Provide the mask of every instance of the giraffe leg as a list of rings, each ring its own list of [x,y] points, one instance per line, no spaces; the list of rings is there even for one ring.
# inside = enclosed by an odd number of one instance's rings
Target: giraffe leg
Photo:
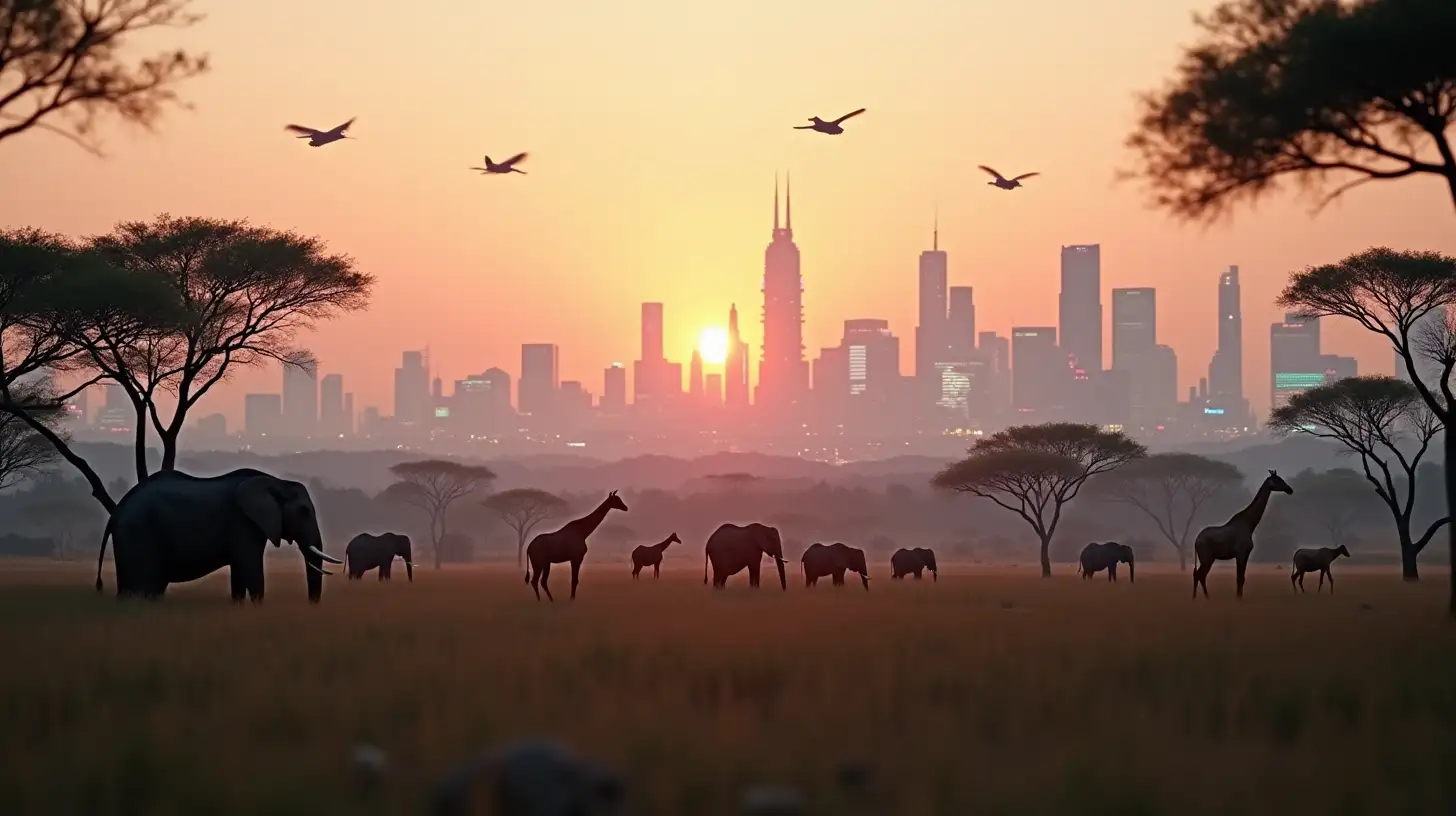
[[[579,558],[570,562],[571,568],[571,580],[570,599],[573,600],[576,598],[578,583],[579,585],[579,573],[582,562]]]
[[[1236,597],[1242,598],[1248,560],[1246,556],[1236,559]]]
[[[534,563],[530,563],[530,570],[532,573],[530,577],[530,583],[538,601],[540,600],[540,583],[542,576],[542,572],[540,567]]]
[[[660,563],[654,565],[654,580],[660,579]]]
[[[1299,580],[1302,577],[1302,573],[1296,571],[1291,574],[1291,591],[1296,594],[1300,591]]]
[[[549,583],[550,563],[546,563],[541,566],[536,575],[540,580],[541,584],[541,588],[546,594],[548,601],[554,602],[554,598],[549,588]]]

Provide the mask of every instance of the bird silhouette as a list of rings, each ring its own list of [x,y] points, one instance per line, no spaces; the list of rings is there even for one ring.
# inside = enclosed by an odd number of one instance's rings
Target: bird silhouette
[[[994,176],[994,180],[987,184],[997,187],[1004,190],[1011,190],[1022,186],[1021,180],[1033,177],[1039,175],[1039,172],[1026,173],[1015,177],[1011,179],[1007,179],[994,169],[986,166],[979,166],[980,169]]]
[[[485,167],[471,167],[470,169],[480,171],[487,174],[507,174],[512,172],[526,174],[523,170],[518,169],[514,165],[527,158],[528,153],[523,152],[499,163],[493,162],[488,155],[484,156]]]
[[[285,129],[294,133],[299,134],[298,138],[308,138],[310,147],[319,147],[342,139],[353,138],[345,135],[346,129],[350,127],[356,119],[352,118],[350,120],[328,131],[322,131],[294,124],[285,125]]]
[[[809,118],[812,124],[804,126],[795,126],[794,129],[808,129],[829,135],[836,135],[844,133],[842,123],[851,118],[864,113],[867,109],[861,108],[831,121],[825,121],[816,116]]]

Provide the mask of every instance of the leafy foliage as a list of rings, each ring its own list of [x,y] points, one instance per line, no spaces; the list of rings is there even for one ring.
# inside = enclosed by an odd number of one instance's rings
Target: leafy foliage
[[[536,525],[546,520],[558,517],[566,511],[568,506],[566,501],[548,491],[532,488],[516,488],[492,495],[480,503],[497,514],[505,524],[515,531],[518,540],[517,565],[521,567],[524,548],[528,537]]]
[[[1186,569],[1189,537],[1201,511],[1208,501],[1239,485],[1245,478],[1236,466],[1228,463],[1189,453],[1163,453],[1133,461],[1096,483],[1097,493],[1104,499],[1134,507],[1154,522],[1159,531],[1178,554],[1180,569]]]
[[[190,27],[202,18],[185,12],[192,0],[0,0],[0,122],[0,141],[32,129],[44,130],[63,136],[96,155],[101,155],[93,132],[97,118],[104,113],[149,128],[168,105],[177,103],[176,84],[207,71],[207,58],[178,49],[130,63],[120,54],[130,41],[159,29]]]
[[[1088,478],[1105,473],[1146,455],[1146,449],[1120,432],[1101,431],[1097,426],[1069,423],[1015,426],[977,442],[966,459],[945,468],[931,482],[937,488],[975,495],[1017,514],[1030,525],[1040,541],[1043,575],[1050,576],[1049,545],[1061,517],[1064,505],[1075,499]]]
[[[1254,201],[1290,179],[1325,204],[1358,184],[1430,174],[1446,179],[1456,202],[1456,160],[1447,136],[1456,108],[1456,63],[1448,43],[1456,25],[1456,4],[1443,0],[1228,0],[1197,20],[1203,39],[1185,53],[1173,80],[1162,89],[1142,97],[1140,121],[1127,143],[1140,159],[1138,169],[1127,174],[1146,181],[1157,205],[1182,218],[1216,220],[1238,203]],[[1343,177],[1344,183],[1330,190],[1330,177]]]

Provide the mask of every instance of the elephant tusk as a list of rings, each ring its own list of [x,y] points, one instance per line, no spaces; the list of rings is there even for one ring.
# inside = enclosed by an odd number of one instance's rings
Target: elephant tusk
[[[310,552],[318,556],[324,560],[334,564],[343,564],[342,560],[333,557],[314,546],[310,545],[307,549]]]
[[[333,575],[333,573],[321,567],[311,563],[308,564],[308,567],[324,575]]]

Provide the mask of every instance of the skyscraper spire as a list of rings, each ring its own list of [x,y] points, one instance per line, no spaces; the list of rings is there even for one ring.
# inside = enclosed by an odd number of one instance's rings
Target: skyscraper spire
[[[935,208],[933,235],[933,251],[938,251],[938,203]]]
[[[738,314],[736,308],[736,303],[730,305],[729,326],[730,333],[736,338],[739,329],[738,324]]]
[[[791,233],[792,231],[792,213],[791,190],[791,181],[790,174],[786,173],[785,195],[786,201],[786,220],[785,229]]]
[[[773,229],[776,234],[780,228],[779,209],[779,192],[778,175],[776,172],[775,177],[774,206],[774,217]]]

